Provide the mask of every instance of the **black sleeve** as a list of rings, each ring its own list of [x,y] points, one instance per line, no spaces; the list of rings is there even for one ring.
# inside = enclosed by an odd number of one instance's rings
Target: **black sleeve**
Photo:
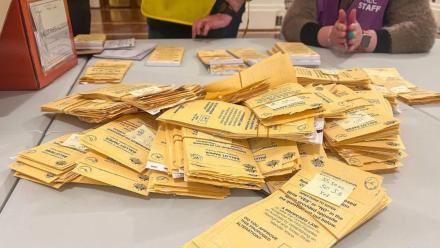
[[[390,53],[391,51],[391,36],[387,30],[382,29],[376,31],[377,37],[377,43],[374,53]]]
[[[301,42],[302,42],[307,45],[316,46],[321,47],[321,46],[318,41],[318,33],[320,29],[321,28],[319,24],[311,22],[309,22],[304,25],[301,30],[300,35]]]

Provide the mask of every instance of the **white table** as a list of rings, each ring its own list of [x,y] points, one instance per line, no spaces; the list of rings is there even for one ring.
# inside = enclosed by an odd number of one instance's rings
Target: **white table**
[[[2,205],[14,184],[16,180],[11,174],[7,165],[13,161],[11,158],[15,156],[18,152],[37,145],[44,135],[44,133],[50,124],[53,116],[43,115],[40,111],[40,106],[45,103],[65,96],[68,92],[86,63],[87,59],[80,58],[77,65],[45,88],[38,91],[8,91],[0,92],[0,154],[0,207]]]
[[[0,247],[151,247],[172,248],[180,246],[231,212],[258,200],[262,197],[253,191],[236,190],[231,197],[223,201],[154,195],[146,200],[123,190],[113,188],[94,186],[82,186],[68,187],[61,192],[23,180],[20,180],[0,215]],[[410,157],[404,161],[405,166],[397,173],[385,175],[384,184],[393,200],[390,207],[340,242],[336,247],[440,247],[440,212],[435,208],[439,204],[440,182],[436,177],[440,173],[440,169],[436,156],[440,151],[437,140],[440,135],[440,121],[430,115],[403,104],[401,117],[402,123],[402,135]],[[253,47],[263,51],[271,47],[275,41],[271,39],[255,39],[243,40],[232,40],[202,41],[178,40],[156,41],[162,44],[181,44],[187,48],[184,64],[178,68],[159,68],[144,67],[143,62],[136,62],[125,78],[126,82],[136,83],[143,82],[179,83],[186,82],[209,82],[217,78],[211,76],[196,58],[194,51],[201,49],[228,47]],[[440,50],[437,45],[435,50],[429,55],[355,55],[351,58],[322,49],[316,49],[322,55],[323,67],[349,67],[358,66],[367,67],[394,66],[400,69],[404,76],[414,80],[420,74],[427,74],[429,68],[417,66],[422,63],[429,64],[440,60]],[[73,117],[57,116],[46,133],[45,142],[65,133],[81,130],[92,126],[80,122]],[[85,85],[76,85],[72,91],[84,90],[97,86]],[[436,77],[430,71],[432,78],[427,75],[425,82],[429,79],[433,82]],[[438,110],[440,105],[432,107]],[[433,85],[427,84],[427,88]]]

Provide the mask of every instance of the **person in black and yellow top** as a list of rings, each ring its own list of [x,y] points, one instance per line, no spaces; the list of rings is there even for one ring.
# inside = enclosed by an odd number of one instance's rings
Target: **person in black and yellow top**
[[[150,39],[166,38],[203,38],[236,38],[241,20],[243,14],[245,10],[245,0],[142,0],[141,11],[143,15],[147,17],[149,36]]]

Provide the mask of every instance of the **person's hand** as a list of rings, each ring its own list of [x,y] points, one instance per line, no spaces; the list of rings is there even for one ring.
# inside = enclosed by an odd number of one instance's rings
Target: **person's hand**
[[[345,49],[347,45],[347,32],[346,15],[345,11],[341,9],[340,11],[339,9],[339,17],[335,24],[333,26],[329,35],[329,43],[330,47],[340,47]]]
[[[223,14],[218,13],[218,14],[211,15],[204,18],[196,21],[193,23],[192,30],[192,37],[194,38],[197,36],[207,36],[209,31],[212,30],[223,28],[229,25],[232,19],[233,18],[229,15]]]
[[[363,32],[362,28],[357,20],[357,13],[355,9],[353,9],[350,13],[348,19],[348,40],[347,44],[348,44],[347,52],[355,52],[360,46],[362,39]]]

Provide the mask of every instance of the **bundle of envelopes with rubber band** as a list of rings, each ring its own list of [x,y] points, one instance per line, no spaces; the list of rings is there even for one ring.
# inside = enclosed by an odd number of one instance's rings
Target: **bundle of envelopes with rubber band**
[[[320,55],[309,47],[303,43],[299,42],[276,42],[274,47],[268,51],[271,54],[275,54],[279,52],[289,55],[293,64],[297,66],[319,66],[321,63]]]
[[[125,75],[130,67],[132,63],[131,61],[113,60],[96,60],[93,65],[87,68],[84,75],[80,77],[80,82],[82,83],[89,84],[87,83],[94,84],[121,83]]]
[[[204,65],[208,67],[208,69],[212,75],[229,75],[234,74],[243,70],[247,68],[247,67],[244,63],[243,59],[235,57],[225,50],[219,49],[217,50],[201,50],[197,52],[197,56],[201,61]]]
[[[237,58],[239,58],[243,60],[247,65],[251,66],[258,63],[264,59],[266,59],[268,56],[260,52],[253,48],[231,48],[227,49],[227,51]]]

